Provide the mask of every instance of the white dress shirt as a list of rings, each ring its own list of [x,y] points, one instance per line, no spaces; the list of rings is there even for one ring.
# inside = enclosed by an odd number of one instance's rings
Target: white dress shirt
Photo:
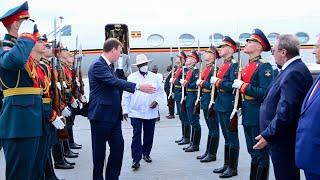
[[[122,71],[123,67],[123,60],[122,56],[120,56],[117,62],[118,64],[117,69],[121,69]]]
[[[164,93],[164,89],[162,83],[157,75],[149,71],[148,72],[145,76],[141,75],[139,71],[138,71],[129,75],[127,81],[132,82],[138,84],[146,83],[150,84],[154,87],[156,88],[156,92],[153,94],[148,94],[140,91],[136,91],[133,93],[131,93],[124,91],[122,97],[122,103],[123,114],[129,114],[127,115],[131,118],[150,119],[153,119],[158,117],[158,112],[159,104],[156,108],[152,109],[150,108],[150,104],[154,101],[159,102],[160,99]]]
[[[290,59],[286,62],[285,63],[282,67],[281,69],[282,71],[286,69],[284,68],[286,68],[293,62],[298,59],[302,59],[301,58],[300,56],[296,56]]]
[[[107,62],[108,66],[110,66],[111,62],[102,54],[101,53],[102,58]]]

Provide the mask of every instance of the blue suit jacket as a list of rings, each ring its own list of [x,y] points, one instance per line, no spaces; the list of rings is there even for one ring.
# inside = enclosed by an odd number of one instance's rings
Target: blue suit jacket
[[[90,120],[110,122],[116,122],[122,119],[120,117],[121,104],[120,95],[120,91],[125,90],[123,91],[135,92],[135,83],[128,82],[124,80],[119,79],[115,76],[105,60],[101,56],[92,63],[89,69],[88,75],[89,79],[90,95],[90,102],[88,110],[88,119]]]
[[[262,104],[260,110],[260,130],[262,131],[261,135],[269,142],[271,150],[275,148],[279,151],[293,152],[295,143],[296,130],[299,118],[301,106],[306,95],[311,85],[313,80],[310,72],[306,66],[301,60],[302,59],[297,59],[290,64],[285,70],[279,74],[270,87]]]
[[[312,87],[309,91],[303,103],[301,110],[300,118],[297,130],[296,139],[296,151],[295,153],[296,165],[300,168],[306,171],[318,174],[320,174],[320,121],[319,117],[320,109],[320,91],[315,92],[309,100],[309,97],[316,83],[320,80],[320,75],[316,80]]]

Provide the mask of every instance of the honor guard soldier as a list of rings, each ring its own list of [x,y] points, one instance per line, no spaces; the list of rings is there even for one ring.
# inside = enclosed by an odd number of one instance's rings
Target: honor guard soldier
[[[250,38],[248,39],[246,44],[244,48],[244,52],[249,55],[249,62],[244,68],[242,72],[242,80],[236,79],[233,84],[232,87],[239,89],[243,97],[242,106],[242,122],[246,139],[247,149],[251,157],[250,180],[261,179],[268,179],[269,163],[269,157],[266,148],[259,150],[252,149],[256,142],[255,137],[259,136],[259,113],[261,104],[263,101],[266,90],[269,85],[273,79],[273,69],[271,64],[262,59],[261,54],[264,51],[270,51],[271,47],[268,40],[264,34],[260,29],[254,29],[254,30]]]
[[[197,97],[197,87],[196,82],[199,76],[199,70],[195,66],[200,60],[198,53],[194,50],[189,54],[189,55],[187,59],[186,64],[188,66],[188,70],[186,74],[186,79],[181,79],[180,82],[185,87],[186,87],[187,94],[186,99],[186,106],[187,118],[192,128],[191,142],[189,146],[184,148],[185,152],[190,152],[199,151],[199,147],[201,136],[201,128],[199,120],[199,115],[194,113],[195,102]]]
[[[211,79],[211,83],[215,85],[217,89],[217,96],[214,107],[216,114],[215,118],[217,119],[220,124],[225,141],[224,156],[224,165],[220,168],[212,170],[215,173],[221,173],[220,178],[228,178],[237,175],[237,171],[239,154],[239,143],[238,132],[231,132],[229,129],[230,116],[233,109],[233,104],[235,97],[233,93],[232,83],[234,79],[236,79],[238,71],[238,64],[234,58],[233,59],[233,54],[237,51],[237,47],[235,42],[230,36],[225,36],[219,49],[219,54],[223,59],[223,63],[220,67],[216,77],[214,75]]]
[[[187,114],[185,112],[181,112],[181,106],[182,88],[180,81],[182,79],[184,79],[185,78],[181,76],[186,73],[187,70],[184,65],[187,58],[187,56],[184,51],[181,51],[176,58],[175,61],[178,67],[174,74],[174,78],[169,81],[174,84],[174,99],[176,103],[177,109],[178,114],[182,125],[182,138],[179,140],[174,141],[179,144],[177,145],[182,145],[189,144],[190,142],[190,128],[191,130],[190,124],[187,118]],[[183,72],[184,70],[184,74]]]
[[[215,161],[216,159],[216,155],[219,143],[219,124],[216,118],[212,117],[208,117],[208,109],[211,98],[212,87],[210,81],[211,78],[214,72],[214,69],[213,64],[215,63],[216,59],[220,58],[219,54],[216,48],[212,46],[211,46],[206,50],[205,54],[204,59],[205,57],[206,66],[201,76],[202,80],[197,80],[197,84],[202,90],[201,105],[201,109],[203,109],[203,113],[209,132],[207,142],[207,146],[206,150],[204,154],[200,156],[197,156],[197,159],[200,159],[200,162],[208,162]]]
[[[0,20],[6,28],[8,32],[5,36],[3,49],[0,50],[0,80],[4,95],[4,104],[0,120],[0,140],[3,146],[6,163],[6,179],[31,179],[37,152],[40,138],[42,135],[42,99],[41,95],[42,93],[38,79],[38,75],[34,64],[29,57],[37,39],[38,35],[37,27],[33,21],[29,20],[28,3],[26,2],[15,8],[11,9],[2,16]]]

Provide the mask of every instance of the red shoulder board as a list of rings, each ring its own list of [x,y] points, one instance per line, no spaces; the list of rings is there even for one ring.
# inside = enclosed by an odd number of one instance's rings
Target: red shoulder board
[[[208,77],[211,71],[211,66],[210,65],[206,66],[206,67],[202,73],[202,80],[207,80]]]
[[[230,63],[226,62],[224,62],[221,66],[218,73],[217,72],[217,76],[219,79],[223,79],[226,72],[228,71],[230,67]]]
[[[254,62],[249,62],[244,68],[242,72],[242,80],[246,83],[250,83],[251,78],[254,73],[258,67],[260,65],[257,62],[253,61]]]
[[[181,67],[179,68],[178,68],[174,75],[174,82],[173,82],[174,84],[179,77],[182,72],[183,67],[182,69]]]
[[[192,74],[193,69],[189,69],[186,75],[186,80],[189,82],[191,80]]]

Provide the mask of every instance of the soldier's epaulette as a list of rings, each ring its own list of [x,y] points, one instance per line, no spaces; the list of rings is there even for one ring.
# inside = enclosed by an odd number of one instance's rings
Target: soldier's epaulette
[[[263,59],[259,59],[259,62],[263,64],[266,63],[267,63],[267,61]]]
[[[15,43],[7,40],[3,40],[2,44],[4,48],[6,46],[12,48],[15,44]]]

